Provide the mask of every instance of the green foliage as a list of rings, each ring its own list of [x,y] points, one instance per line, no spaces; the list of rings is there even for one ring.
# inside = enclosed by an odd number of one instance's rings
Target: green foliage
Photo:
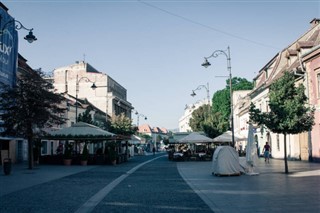
[[[230,93],[229,78],[226,82],[226,88],[225,88],[214,93],[212,100],[212,110],[214,114],[219,113],[221,117],[218,118],[220,125],[221,123],[219,130],[223,132],[227,130],[228,129],[228,125],[226,126],[225,124],[229,124],[230,112],[231,112],[230,101]],[[253,88],[253,83],[248,81],[244,78],[243,78],[236,77],[232,78],[232,89],[233,91],[246,90],[252,90]]]
[[[121,115],[114,116],[111,122],[111,124],[110,131],[116,134],[118,134],[128,136],[133,134],[136,132],[137,128],[132,126],[132,121],[130,118],[126,117],[124,113],[119,114]]]
[[[90,124],[95,125],[95,123],[92,118],[92,115],[90,114],[91,110],[89,107],[85,110],[86,111],[78,115],[78,122],[84,122]]]
[[[105,154],[106,154],[110,161],[112,161],[116,160],[118,156],[117,149],[117,143],[112,141],[113,142],[108,142],[106,145],[106,149]]]
[[[209,112],[209,107],[208,105],[204,105],[197,108],[199,109],[194,110],[192,114],[192,118],[190,119],[189,124],[193,131],[197,131],[197,132],[201,131],[206,133],[207,136],[213,138],[221,134],[228,127],[228,123],[224,122],[219,112],[213,114],[213,113]]]
[[[274,133],[279,133],[284,135],[284,145],[285,173],[288,173],[286,139],[286,134],[296,134],[310,130],[314,124],[314,110],[307,106],[307,98],[304,92],[304,87],[301,83],[297,88],[295,85],[295,78],[293,73],[285,72],[283,77],[280,78],[270,85],[269,96],[269,102],[270,112],[262,112],[258,109],[256,109],[253,103],[251,103],[250,110],[250,120],[260,125],[264,125]]]
[[[67,143],[66,145],[65,143],[64,158],[65,159],[71,159],[72,157],[72,152],[73,144],[69,143]]]
[[[19,136],[27,138],[35,134],[34,129],[41,129],[55,125],[63,124],[66,120],[59,115],[64,113],[65,109],[58,105],[63,101],[63,97],[57,94],[53,93],[53,85],[42,78],[40,71],[35,71],[31,73],[21,73],[18,79],[16,87],[10,88],[5,86],[4,85],[0,95],[0,108],[5,114],[1,114],[1,118],[4,122],[4,128],[5,130],[3,134],[13,136]]]
[[[145,139],[146,142],[152,139],[153,138],[149,135],[142,133],[138,133],[138,136]]]
[[[81,156],[81,160],[88,160],[89,156],[89,152],[87,147],[87,143],[86,142],[83,148],[83,151]]]
[[[285,72],[284,76],[271,84],[269,94],[269,102],[270,112],[261,112],[258,108],[257,110],[252,103],[250,109],[250,119],[260,125],[264,125],[273,132],[277,133],[286,134],[297,134],[306,131],[311,130],[314,123],[314,110],[307,106],[307,98],[304,92],[304,87],[301,83],[297,88],[295,85],[295,81],[294,74],[287,72]]]
[[[169,144],[169,138],[164,138],[163,141],[164,144],[167,145]]]
[[[192,116],[189,121],[189,124],[193,131],[203,131],[203,126],[205,122],[205,120],[209,117],[208,114],[208,105],[203,105],[201,106],[192,112]]]
[[[52,84],[42,78],[43,75],[39,69],[38,71],[21,72],[17,80],[17,84],[15,87],[11,88],[5,85],[1,85],[0,98],[0,109],[3,113],[0,118],[3,122],[1,126],[4,130],[1,134],[8,136],[15,136],[27,138],[28,142],[29,169],[33,169],[33,156],[32,152],[33,140],[34,136],[45,134],[45,132],[40,130],[45,128],[49,128],[55,125],[63,124],[65,120],[62,116],[66,108],[62,108],[60,104],[63,100],[63,97],[52,92],[54,88]]]

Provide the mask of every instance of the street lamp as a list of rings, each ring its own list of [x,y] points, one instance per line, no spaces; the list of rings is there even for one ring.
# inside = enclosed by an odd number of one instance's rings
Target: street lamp
[[[30,33],[23,38],[29,42],[29,43],[33,43],[32,42],[37,40],[37,39],[33,34],[33,28],[29,29],[24,26],[20,21],[13,19],[4,24],[2,28],[1,27],[0,35],[3,35],[5,32],[6,28],[10,23],[14,23],[16,25],[14,26],[16,30],[24,29],[25,30],[30,31],[28,32]],[[2,21],[2,16],[0,16],[0,24]]]
[[[138,113],[138,111],[135,112],[135,113],[137,116],[137,127],[139,127],[139,117],[144,117],[144,120],[147,120],[147,117],[145,115]]]
[[[232,140],[232,144],[233,148],[235,146],[234,131],[233,111],[233,106],[232,87],[232,82],[231,65],[230,48],[228,45],[227,50],[228,51],[220,50],[215,50],[210,56],[206,57],[205,56],[205,61],[200,65],[204,66],[206,68],[210,66],[211,65],[208,60],[209,58],[213,57],[215,58],[219,56],[219,55],[223,55],[226,56],[227,60],[227,68],[229,72],[229,78],[230,96],[230,114],[231,122]]]
[[[78,102],[77,104],[78,100],[79,84],[81,80],[85,80],[87,82],[92,82],[89,78],[85,77],[80,77],[82,78],[78,79],[78,74],[76,77],[76,124],[78,121]],[[93,89],[93,84],[91,88]]]
[[[108,120],[108,104],[109,106],[108,101],[108,92],[107,90],[106,97],[106,123]],[[96,86],[96,85],[93,81],[92,87],[91,85],[91,89],[96,90],[94,89],[100,88],[104,88],[102,87],[106,88],[110,88],[107,86]],[[118,103],[119,103],[120,106],[120,99]]]
[[[195,91],[200,90],[203,88],[205,88],[207,93],[208,107],[208,112],[209,114],[207,115],[210,115],[210,99],[209,88],[209,84],[208,82],[206,87],[206,85],[199,85],[196,89],[192,90],[192,93],[190,94],[192,97],[196,96],[196,95]]]

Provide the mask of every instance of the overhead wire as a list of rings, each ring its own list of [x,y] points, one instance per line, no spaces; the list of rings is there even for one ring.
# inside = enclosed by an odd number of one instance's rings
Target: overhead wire
[[[274,49],[279,50],[280,48],[274,46],[259,42],[246,38],[221,30],[205,24],[199,22],[186,17],[181,15],[176,14],[167,10],[154,5],[147,2],[141,0],[137,0],[138,2],[147,6],[163,12],[167,14],[181,19],[185,21],[214,31],[237,39],[251,43],[261,46]]]

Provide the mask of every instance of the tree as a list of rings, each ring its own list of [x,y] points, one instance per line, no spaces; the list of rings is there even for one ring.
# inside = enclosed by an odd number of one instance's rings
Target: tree
[[[231,111],[230,102],[230,93],[229,78],[226,82],[226,88],[225,88],[214,93],[212,100],[212,110],[213,114],[219,113],[221,117],[219,117],[220,123],[220,124],[224,123],[224,124],[220,126],[224,128],[219,130],[223,132],[224,132],[229,128],[229,120]],[[245,90],[249,90],[253,89],[253,83],[244,78],[235,77],[233,78],[232,79],[232,90],[234,91]],[[224,125],[226,122],[228,125]]]
[[[250,120],[251,120],[259,125],[264,125],[274,133],[279,133],[284,135],[284,151],[285,171],[286,175],[288,172],[286,138],[286,134],[296,134],[310,130],[314,124],[314,110],[307,106],[307,98],[304,92],[306,90],[302,84],[296,87],[295,84],[295,78],[293,73],[285,72],[283,76],[270,85],[269,96],[269,102],[270,112],[262,112],[258,109],[257,109],[253,103],[251,103],[250,110]]]
[[[60,116],[66,110],[59,104],[63,101],[63,97],[52,92],[54,88],[52,84],[42,78],[43,74],[40,69],[39,71],[24,72],[19,76],[16,87],[11,88],[8,86],[3,85],[0,94],[0,109],[3,113],[0,117],[3,122],[2,126],[4,129],[3,135],[27,138],[28,142],[28,153],[29,169],[33,169],[33,142],[35,137],[45,133],[41,130],[44,128],[49,128],[55,125],[59,125],[64,123],[65,119]]]
[[[79,121],[84,122],[90,124],[95,125],[95,123],[92,118],[92,115],[90,114],[91,110],[89,107],[85,110],[86,111],[78,115],[78,122],[81,122]]]
[[[198,109],[194,110],[192,114],[192,118],[190,119],[189,124],[193,131],[201,131],[205,132],[208,137],[213,138],[223,133],[223,132],[228,126],[228,122],[224,122],[219,112],[217,112],[213,114],[209,111],[209,105],[203,105],[198,108]]]
[[[206,119],[209,118],[208,109],[208,105],[203,105],[193,111],[192,113],[192,117],[190,118],[189,123],[190,126],[193,131],[203,131],[203,126]]]
[[[127,136],[131,135],[135,133],[137,129],[137,127],[133,127],[132,122],[132,121],[130,118],[126,117],[124,113],[120,113],[122,114],[113,117],[111,123],[110,131],[116,134]]]

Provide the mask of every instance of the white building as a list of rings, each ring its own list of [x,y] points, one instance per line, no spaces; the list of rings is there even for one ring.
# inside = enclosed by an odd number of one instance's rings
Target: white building
[[[53,71],[54,86],[57,92],[64,93],[68,94],[75,97],[79,99],[87,99],[91,103],[102,111],[107,113],[109,118],[110,117],[124,113],[127,117],[131,118],[131,112],[133,108],[130,102],[127,101],[127,90],[117,82],[105,73],[100,72],[93,67],[89,64],[83,61],[74,64],[63,67],[58,68]],[[92,88],[93,84],[97,87],[94,89]],[[79,111],[77,114],[79,115]]]
[[[191,132],[192,130],[190,126],[189,125],[189,121],[191,117],[192,119],[192,112],[197,109],[201,106],[209,103],[207,99],[203,99],[205,100],[200,100],[193,104],[188,105],[188,104],[186,105],[184,110],[184,114],[179,120],[179,132]]]

